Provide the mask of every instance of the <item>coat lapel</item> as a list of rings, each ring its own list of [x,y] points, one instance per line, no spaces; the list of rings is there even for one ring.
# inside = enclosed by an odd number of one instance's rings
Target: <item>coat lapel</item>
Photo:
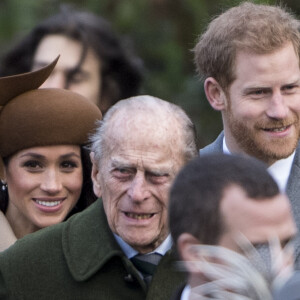
[[[76,281],[81,281],[85,280],[93,275],[108,261],[113,257],[117,256],[121,257],[125,256],[116,241],[112,233],[109,228],[101,199],[99,199],[82,213],[77,214],[69,220],[63,230],[62,241],[64,255],[71,273]]]
[[[300,229],[300,199],[299,201],[300,193],[300,143],[298,143],[298,147],[297,147],[294,159],[288,181],[287,186],[286,192],[291,202],[292,208],[294,214],[298,229]]]
[[[223,151],[223,145],[224,131],[222,131],[215,141],[212,143],[201,149],[200,150],[200,155],[203,155],[215,153],[222,153]]]
[[[298,144],[292,166],[287,185],[286,192],[289,198],[291,203],[291,207],[298,230],[298,235],[296,239],[294,244],[295,250],[295,269],[300,269],[300,238],[299,234],[300,228],[300,143],[298,143]]]

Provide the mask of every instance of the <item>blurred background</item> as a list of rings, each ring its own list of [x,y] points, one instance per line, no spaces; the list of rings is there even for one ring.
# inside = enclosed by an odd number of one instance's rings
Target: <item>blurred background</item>
[[[69,4],[78,9],[89,11],[102,16],[110,21],[116,31],[125,37],[129,45],[133,45],[135,52],[143,59],[145,68],[145,77],[141,94],[149,94],[177,104],[184,108],[196,125],[199,139],[199,146],[201,147],[213,141],[221,130],[222,126],[220,113],[213,111],[206,99],[203,90],[203,83],[199,81],[195,71],[192,50],[196,43],[198,37],[211,18],[229,7],[237,4],[242,1],[194,0],[67,0],[63,1],[53,0],[0,0],[0,55],[10,48],[13,44],[25,35],[41,20],[57,12],[60,5],[64,3]],[[300,13],[300,0],[283,0],[279,2],[288,7],[299,17]],[[258,3],[275,4],[279,1],[252,1]]]

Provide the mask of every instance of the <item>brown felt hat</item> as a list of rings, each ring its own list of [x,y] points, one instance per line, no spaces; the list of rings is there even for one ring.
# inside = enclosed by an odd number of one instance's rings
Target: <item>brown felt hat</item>
[[[36,89],[47,79],[57,62],[57,58],[53,63],[40,70],[19,75],[0,78],[0,104],[2,108],[0,112],[0,155],[2,158],[7,157],[21,150],[33,147],[42,146],[71,144],[69,145],[83,145],[87,143],[89,134],[94,130],[96,121],[101,119],[102,115],[98,107],[79,94],[67,90],[59,89]]]

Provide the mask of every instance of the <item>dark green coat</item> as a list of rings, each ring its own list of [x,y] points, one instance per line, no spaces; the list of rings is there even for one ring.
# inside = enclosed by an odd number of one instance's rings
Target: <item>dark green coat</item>
[[[124,300],[145,299],[165,300],[169,299],[176,288],[184,279],[183,274],[175,271],[173,254],[168,253],[163,257],[153,278],[147,293],[143,280],[139,276],[136,270],[117,244],[108,226],[101,200],[99,200],[83,212],[75,215],[65,222],[39,231],[20,240],[8,250],[0,254],[0,299],[61,300],[90,299],[120,299]]]

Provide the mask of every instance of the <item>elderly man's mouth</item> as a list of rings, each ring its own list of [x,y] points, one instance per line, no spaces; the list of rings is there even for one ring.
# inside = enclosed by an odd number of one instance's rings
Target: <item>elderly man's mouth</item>
[[[155,215],[154,213],[150,214],[143,214],[131,213],[125,212],[125,215],[129,218],[135,219],[138,220],[150,219],[151,218]]]

